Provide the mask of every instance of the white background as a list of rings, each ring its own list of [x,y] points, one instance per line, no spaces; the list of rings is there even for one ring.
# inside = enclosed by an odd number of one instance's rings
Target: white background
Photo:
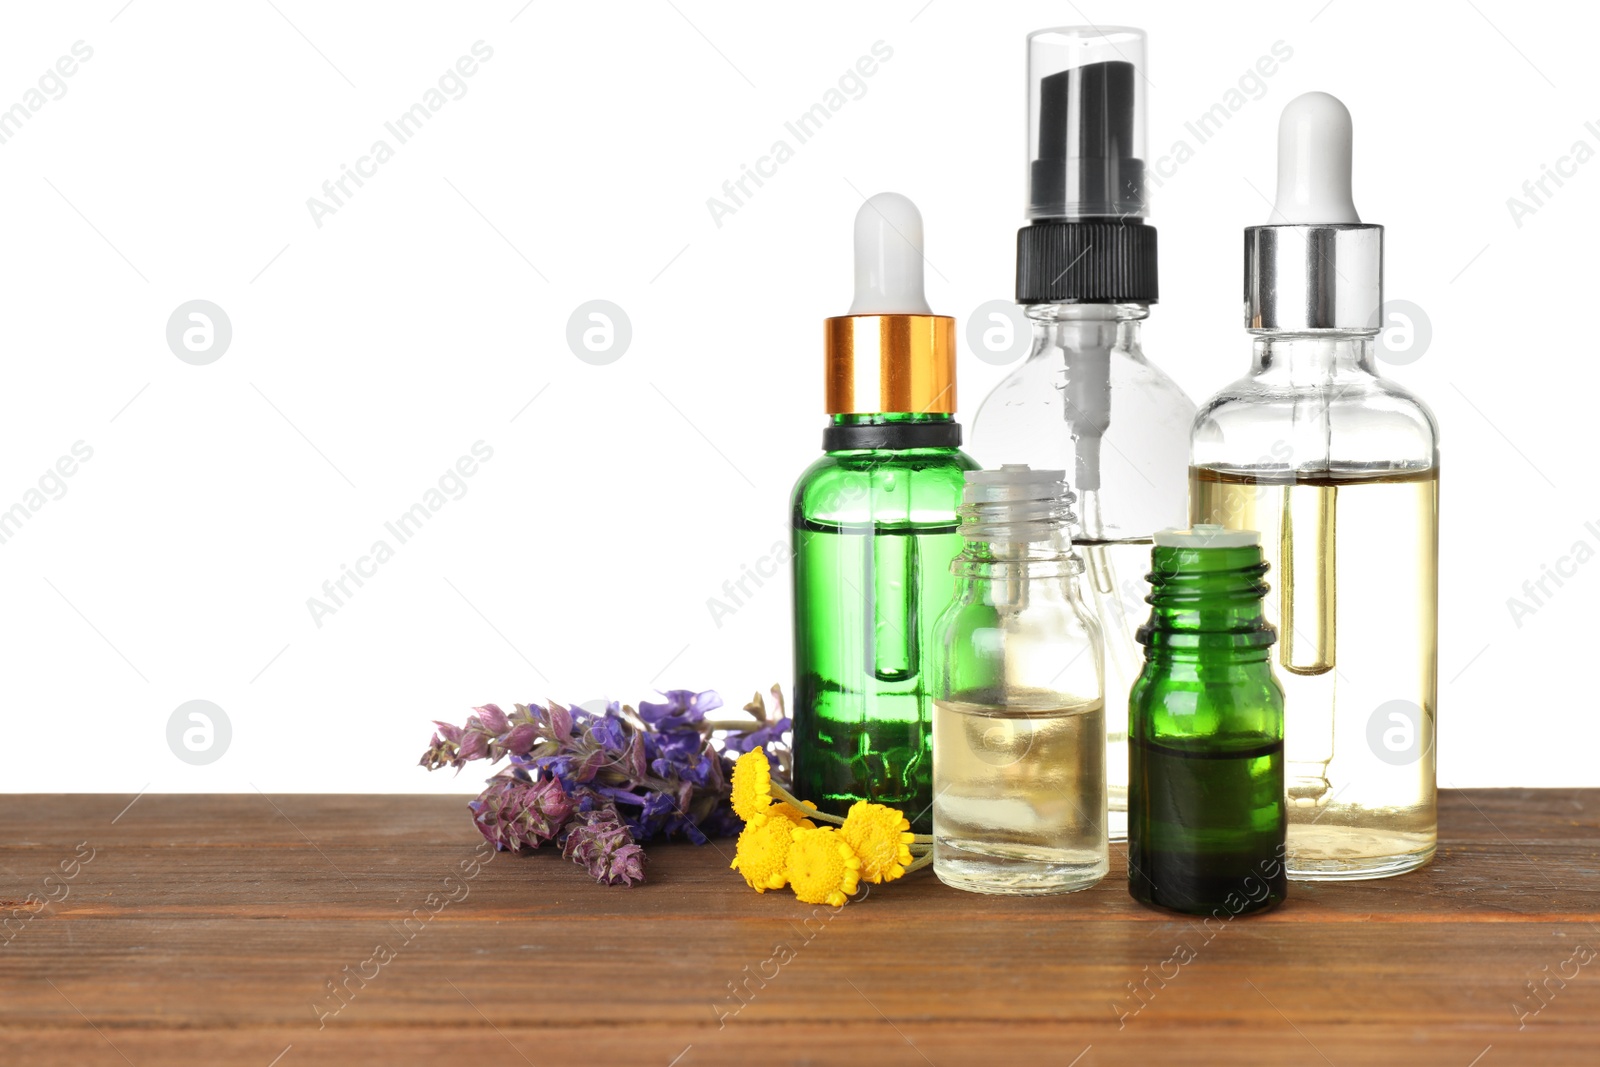
[[[1366,220],[1387,224],[1387,294],[1425,309],[1433,340],[1419,360],[1387,371],[1430,402],[1444,430],[1439,777],[1445,785],[1593,785],[1599,728],[1589,691],[1600,560],[1585,563],[1519,626],[1506,602],[1581,541],[1600,549],[1594,470],[1594,257],[1600,162],[1587,162],[1518,227],[1506,202],[1581,139],[1600,150],[1596,14],[1575,4],[1439,3],[831,3],[788,9],[688,0],[611,4],[339,5],[106,0],[76,5],[7,4],[0,29],[0,109],[18,103],[78,40],[94,55],[0,147],[1,510],[17,502],[80,439],[94,454],[0,549],[6,790],[470,790],[480,778],[417,769],[433,718],[460,718],[481,702],[647,696],[652,687],[718,687],[734,702],[791,673],[786,575],[716,625],[706,601],[786,538],[786,492],[820,447],[822,319],[849,304],[851,221],[864,193],[901,190],[925,212],[931,304],[962,322],[981,302],[1010,295],[1023,175],[1023,38],[1031,28],[1090,21],[1149,30],[1152,156],[1184,138],[1196,151],[1154,194],[1163,298],[1146,328],[1147,351],[1199,401],[1246,369],[1249,342],[1240,325],[1240,228],[1265,221],[1279,108],[1306,89],[1334,91],[1355,115],[1356,202]],[[719,228],[705,202],[761,155],[880,40],[893,52],[851,100]],[[319,628],[306,601],[360,557],[480,439],[494,457]],[[167,317],[189,299],[213,300],[230,316],[234,339],[216,363],[189,366],[167,348]],[[565,342],[568,315],[595,297],[626,309],[632,346],[610,366],[580,362]],[[233,739],[217,762],[191,767],[168,750],[168,716],[194,698],[225,708]],[[494,54],[406,145],[384,131],[481,40]],[[1294,53],[1206,144],[1184,131],[1280,41]],[[306,203],[382,137],[396,154],[318,228]],[[961,352],[961,408],[968,416],[1004,371]]]

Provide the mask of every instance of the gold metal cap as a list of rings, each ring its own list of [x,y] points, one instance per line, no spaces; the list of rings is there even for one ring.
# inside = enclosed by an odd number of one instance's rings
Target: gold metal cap
[[[826,409],[829,415],[892,413],[955,414],[956,408],[956,356],[954,319],[947,316],[915,314],[841,316],[825,319]]]

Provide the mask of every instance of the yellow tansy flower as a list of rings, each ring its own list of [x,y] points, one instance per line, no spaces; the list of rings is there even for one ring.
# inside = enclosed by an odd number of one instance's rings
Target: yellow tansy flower
[[[795,828],[791,835],[787,872],[789,884],[801,902],[839,907],[846,903],[848,894],[855,892],[859,883],[861,860],[832,827]]]
[[[902,876],[913,858],[909,847],[914,839],[909,822],[900,811],[883,805],[862,801],[852,805],[838,833],[861,860],[861,876],[871,883],[891,881]]]
[[[795,829],[814,827],[813,823],[791,805],[782,802],[759,813],[745,826],[738,839],[735,858],[729,866],[739,870],[750,887],[762,894],[768,889],[779,889],[787,884],[787,862],[792,842],[791,835]]]
[[[736,814],[747,823],[771,805],[773,800],[771,793],[772,786],[770,765],[762,747],[758,746],[740,757],[735,763],[731,786],[731,804]]]

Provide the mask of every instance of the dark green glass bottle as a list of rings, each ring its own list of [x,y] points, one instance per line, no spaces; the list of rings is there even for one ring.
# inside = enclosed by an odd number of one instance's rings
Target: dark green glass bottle
[[[957,448],[960,430],[949,414],[836,414],[825,438],[826,453],[799,478],[792,501],[796,688],[794,719],[794,778],[797,794],[838,815],[859,799],[900,807],[920,833],[931,827],[931,724],[935,623],[956,588],[950,565],[962,548],[957,516],[965,473],[978,465]]]
[[[1216,526],[1196,526],[1193,530],[1156,533],[1152,557],[1150,619],[1136,634],[1145,651],[1145,664],[1129,696],[1129,893],[1138,901],[1187,913],[1230,917],[1273,907],[1286,896],[1283,694],[1270,669],[1269,651],[1277,636],[1262,614],[1266,567],[1254,531],[1225,531]]]

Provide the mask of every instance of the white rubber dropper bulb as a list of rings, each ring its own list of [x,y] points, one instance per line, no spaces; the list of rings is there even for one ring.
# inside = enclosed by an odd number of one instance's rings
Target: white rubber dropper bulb
[[[855,293],[848,315],[933,314],[924,295],[922,218],[914,203],[902,194],[887,192],[870,197],[859,210],[854,223]]]
[[[1321,92],[1308,92],[1288,102],[1281,116],[1278,135],[1278,172],[1276,201],[1268,224],[1360,224],[1360,219],[1352,200],[1352,121],[1348,109],[1334,96]]]

